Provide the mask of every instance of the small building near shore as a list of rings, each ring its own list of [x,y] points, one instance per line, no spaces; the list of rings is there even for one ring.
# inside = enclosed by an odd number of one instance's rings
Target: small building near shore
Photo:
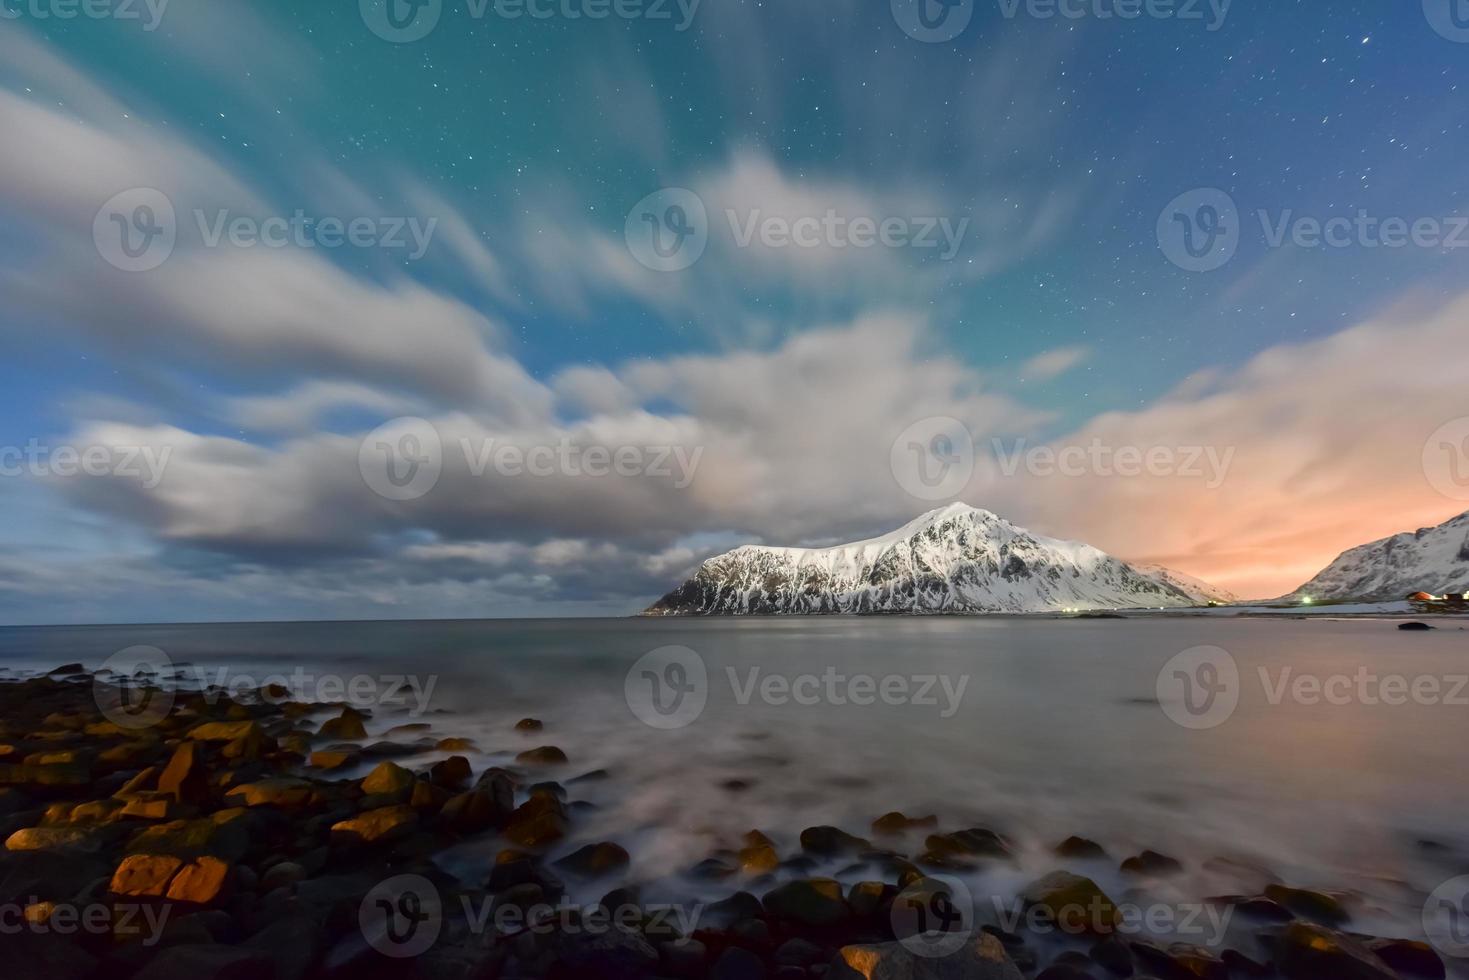
[[[1420,591],[1412,594],[1407,597],[1409,601],[1434,601],[1435,597],[1433,595]]]

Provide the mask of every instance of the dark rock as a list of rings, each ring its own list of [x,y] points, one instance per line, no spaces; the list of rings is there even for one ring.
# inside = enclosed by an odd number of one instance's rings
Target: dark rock
[[[1351,917],[1339,900],[1325,893],[1280,885],[1269,885],[1265,891],[1265,896],[1296,915],[1322,925],[1334,927],[1347,922]]]
[[[1070,836],[1054,848],[1054,853],[1061,857],[1077,859],[1106,859],[1109,855],[1101,845],[1089,839],[1077,836]]]
[[[1033,882],[1023,890],[1020,898],[1024,907],[1037,909],[1044,918],[1063,931],[1072,934],[1090,933],[1097,935],[1106,935],[1112,932],[1118,923],[1119,913],[1114,903],[1091,879],[1063,871],[1055,871]]]
[[[1435,629],[1436,628],[1426,623],[1414,621],[1402,623],[1397,626],[1397,629],[1403,631],[1426,631]]]
[[[564,751],[555,746],[543,746],[525,751],[516,755],[516,762],[527,765],[548,766],[566,764],[568,759]]]
[[[915,818],[909,817],[897,811],[892,811],[878,818],[872,822],[871,828],[874,833],[884,835],[896,835],[912,829],[929,828],[937,826],[937,817],[932,815]]]
[[[274,980],[302,980],[311,973],[324,952],[327,936],[323,928],[308,918],[290,917],[271,924],[243,943],[241,948],[266,953],[274,965]]]
[[[804,829],[799,837],[802,849],[813,854],[829,857],[869,850],[872,845],[866,840],[847,833],[835,827],[827,826],[817,826]]]
[[[257,980],[271,975],[273,964],[270,956],[263,951],[220,945],[179,945],[163,950],[147,966],[143,974],[150,980]]]
[[[440,761],[431,767],[429,775],[430,782],[438,786],[452,790],[460,790],[472,776],[472,768],[467,758],[456,755]]]
[[[945,957],[922,957],[896,942],[879,944],[846,946],[839,951],[826,975],[827,980],[957,980],[1022,980],[1022,974],[1001,943],[994,936],[982,932],[976,934],[963,948]]]
[[[542,731],[544,726],[540,720],[532,718],[523,718],[515,724],[515,730],[528,733]]]
[[[1125,873],[1157,877],[1169,876],[1179,873],[1183,870],[1182,864],[1175,859],[1152,850],[1144,850],[1141,854],[1125,859],[1119,869]]]
[[[756,954],[737,946],[731,946],[717,959],[709,975],[710,980],[765,980],[767,972],[764,964]]]
[[[1385,963],[1398,972],[1414,976],[1442,980],[1446,975],[1445,965],[1435,950],[1428,943],[1406,939],[1379,938],[1367,941],[1365,945]]]
[[[556,861],[555,866],[580,877],[595,878],[619,871],[627,867],[630,861],[627,851],[617,844],[608,841],[584,846],[571,854]]]
[[[841,885],[833,879],[813,878],[788,882],[765,894],[761,900],[765,910],[771,914],[805,925],[816,927],[836,925],[849,917],[850,912],[843,897]]]
[[[1303,922],[1295,922],[1285,927],[1274,947],[1274,961],[1282,975],[1293,980],[1396,980],[1395,972],[1376,954],[1356,940],[1319,925]]]

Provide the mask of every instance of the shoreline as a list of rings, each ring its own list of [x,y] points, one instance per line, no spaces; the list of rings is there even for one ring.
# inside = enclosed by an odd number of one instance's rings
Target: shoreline
[[[18,962],[47,963],[47,976],[251,976],[678,977],[830,977],[912,975],[931,960],[962,970],[952,976],[1072,978],[1128,968],[1138,975],[1222,977],[1276,965],[1289,976],[1319,976],[1350,968],[1372,977],[1444,976],[1434,949],[1415,939],[1353,936],[1352,920],[1367,912],[1351,894],[1292,888],[1266,869],[1248,869],[1260,887],[1232,895],[1179,897],[1168,884],[1183,865],[1153,850],[1123,857],[1079,836],[1055,844],[1053,871],[998,895],[969,895],[961,879],[974,869],[1013,867],[1013,842],[985,828],[944,827],[928,815],[874,814],[870,827],[753,828],[686,872],[691,890],[723,895],[714,901],[644,899],[635,863],[618,841],[601,841],[561,854],[589,806],[577,798],[585,780],[617,780],[616,772],[581,772],[534,718],[514,726],[524,749],[511,764],[473,771],[448,717],[367,734],[386,720],[340,703],[302,703],[275,691],[178,691],[157,675],[121,686],[74,663],[44,676],[0,681],[1,902],[23,905]],[[465,842],[499,849],[475,877],[458,879],[434,861]],[[72,909],[108,910],[109,934],[83,936],[46,930]],[[1082,871],[1110,866],[1128,877],[1127,891],[1110,896]],[[1140,917],[1171,909],[1173,932],[1153,931]],[[608,891],[598,903],[571,903],[568,886]],[[122,931],[123,909],[155,930],[142,938]],[[426,752],[437,761],[411,770],[392,760]],[[1206,937],[1180,927],[1186,916],[1216,929]],[[365,778],[333,775],[370,764]],[[768,834],[800,844],[782,851]],[[435,937],[417,949],[428,925]]]

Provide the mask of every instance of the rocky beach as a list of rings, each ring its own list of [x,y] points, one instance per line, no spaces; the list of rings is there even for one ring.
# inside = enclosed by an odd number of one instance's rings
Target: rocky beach
[[[1021,872],[1017,843],[1002,830],[945,825],[922,812],[873,813],[867,826],[751,827],[737,839],[712,840],[706,857],[678,875],[648,878],[624,840],[568,845],[596,814],[585,790],[616,783],[624,773],[589,768],[558,745],[555,719],[522,718],[498,736],[504,764],[473,767],[486,749],[456,730],[452,712],[411,723],[345,703],[299,702],[286,687],[190,689],[163,675],[122,677],[74,663],[0,682],[0,898],[7,976],[53,980],[357,977],[570,978],[952,978],[1070,980],[1260,977],[1381,979],[1446,976],[1445,958],[1420,935],[1369,935],[1370,900],[1351,888],[1311,890],[1266,868],[1219,860],[1207,871],[1241,886],[1232,893],[1189,894],[1180,886],[1186,862],[1151,848],[1126,854],[1085,826],[1049,845],[1051,871]],[[1010,887],[982,895],[964,883],[980,868]],[[727,786],[731,808],[738,810],[741,786]]]

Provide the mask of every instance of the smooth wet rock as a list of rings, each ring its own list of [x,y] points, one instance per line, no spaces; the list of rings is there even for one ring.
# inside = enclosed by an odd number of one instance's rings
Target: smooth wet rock
[[[542,721],[534,718],[523,718],[516,723],[514,727],[517,731],[529,733],[542,731],[544,727]]]
[[[389,761],[383,761],[362,780],[361,787],[364,794],[385,796],[405,800],[413,788],[416,778],[412,772]]]
[[[1024,907],[1038,909],[1043,916],[1064,932],[1071,934],[1107,935],[1114,930],[1119,920],[1119,912],[1116,906],[1095,882],[1088,878],[1063,871],[1055,871],[1033,882],[1022,891],[1020,898]]]
[[[318,733],[321,737],[349,741],[363,740],[367,738],[367,732],[363,720],[364,716],[350,707],[343,710],[340,716],[323,722]]]
[[[709,975],[710,980],[765,980],[768,974],[763,961],[755,953],[737,946],[730,946],[718,957]]]
[[[316,750],[310,754],[307,761],[310,767],[327,771],[333,771],[355,765],[361,758],[360,753],[354,750],[336,749]]]
[[[1280,885],[1269,885],[1265,890],[1265,897],[1275,902],[1295,915],[1332,928],[1350,920],[1350,915],[1338,899],[1324,893],[1311,890]]]
[[[312,800],[315,790],[313,785],[308,781],[292,777],[275,777],[233,787],[225,794],[226,802],[232,806],[255,807],[267,806],[285,809],[297,809],[307,806]]]
[[[332,824],[331,837],[334,844],[381,844],[394,842],[407,836],[418,827],[419,817],[417,811],[406,805],[395,805],[368,811],[357,817]]]
[[[158,776],[157,791],[171,796],[180,803],[203,804],[210,796],[207,767],[199,743],[195,741],[184,741],[177,746],[168,764]]]
[[[274,966],[269,955],[258,950],[220,945],[180,945],[163,950],[147,966],[142,974],[150,980],[260,980],[271,975]]]
[[[826,975],[827,980],[954,980],[1023,980],[1023,976],[1002,945],[994,936],[982,932],[976,934],[965,946],[948,956],[926,957],[918,955],[897,942],[865,945],[850,945],[841,948]]]
[[[571,854],[556,861],[555,866],[572,874],[588,878],[601,877],[625,869],[631,861],[627,851],[616,843],[602,842],[584,846]]]
[[[452,790],[461,790],[472,776],[472,768],[467,758],[455,755],[432,765],[429,775],[430,782],[437,786]]]
[[[1363,943],[1323,926],[1302,922],[1295,922],[1286,927],[1274,945],[1274,960],[1281,974],[1291,980],[1397,980],[1395,973],[1389,965]]]
[[[112,894],[130,897],[148,897],[163,898],[167,893],[169,884],[185,863],[180,859],[169,855],[133,855],[124,859],[113,874],[108,889]]]
[[[840,883],[829,878],[810,878],[788,882],[765,894],[761,900],[764,909],[771,914],[805,925],[818,927],[835,925],[849,918],[850,911],[846,904]]]
[[[215,906],[227,898],[234,879],[234,869],[230,864],[213,857],[206,856],[197,859],[183,866],[169,884],[167,896],[171,901],[182,902],[200,906]]]
[[[126,849],[129,854],[167,854],[189,860],[203,856],[213,856],[232,862],[239,861],[249,848],[249,833],[244,818],[233,818],[230,811],[220,811],[209,818],[175,821],[146,828],[136,833],[129,839]]]
[[[1177,874],[1183,870],[1182,864],[1174,858],[1149,849],[1136,856],[1125,859],[1119,869],[1125,873],[1144,876],[1161,877]]]
[[[1079,836],[1070,836],[1054,847],[1054,853],[1063,858],[1082,859],[1106,859],[1110,856],[1103,847],[1095,841]]]
[[[1009,859],[1012,855],[1006,843],[998,834],[983,828],[974,828],[947,834],[930,834],[925,841],[926,852],[918,861],[947,865],[968,863],[982,859]]]
[[[327,935],[322,927],[308,918],[290,917],[271,924],[241,944],[241,948],[265,953],[271,959],[274,969],[273,980],[302,980],[310,974],[321,957],[325,947]]]
[[[1389,966],[1401,973],[1412,976],[1440,980],[1446,976],[1445,965],[1433,947],[1424,942],[1414,940],[1394,938],[1378,938],[1367,941],[1365,945]]]
[[[868,841],[831,826],[814,826],[801,831],[800,843],[804,851],[821,856],[829,857],[869,850],[872,846]]]
[[[94,854],[100,852],[109,838],[96,828],[86,827],[34,827],[17,830],[6,839],[5,846],[7,851],[42,851],[62,854],[69,853]]]
[[[555,746],[543,746],[525,751],[516,755],[516,762],[527,765],[549,766],[566,764],[568,759],[564,751]]]
[[[932,815],[921,817],[909,817],[898,811],[892,811],[878,818],[872,822],[871,828],[874,833],[882,835],[897,835],[913,829],[931,828],[937,826],[937,817]]]

